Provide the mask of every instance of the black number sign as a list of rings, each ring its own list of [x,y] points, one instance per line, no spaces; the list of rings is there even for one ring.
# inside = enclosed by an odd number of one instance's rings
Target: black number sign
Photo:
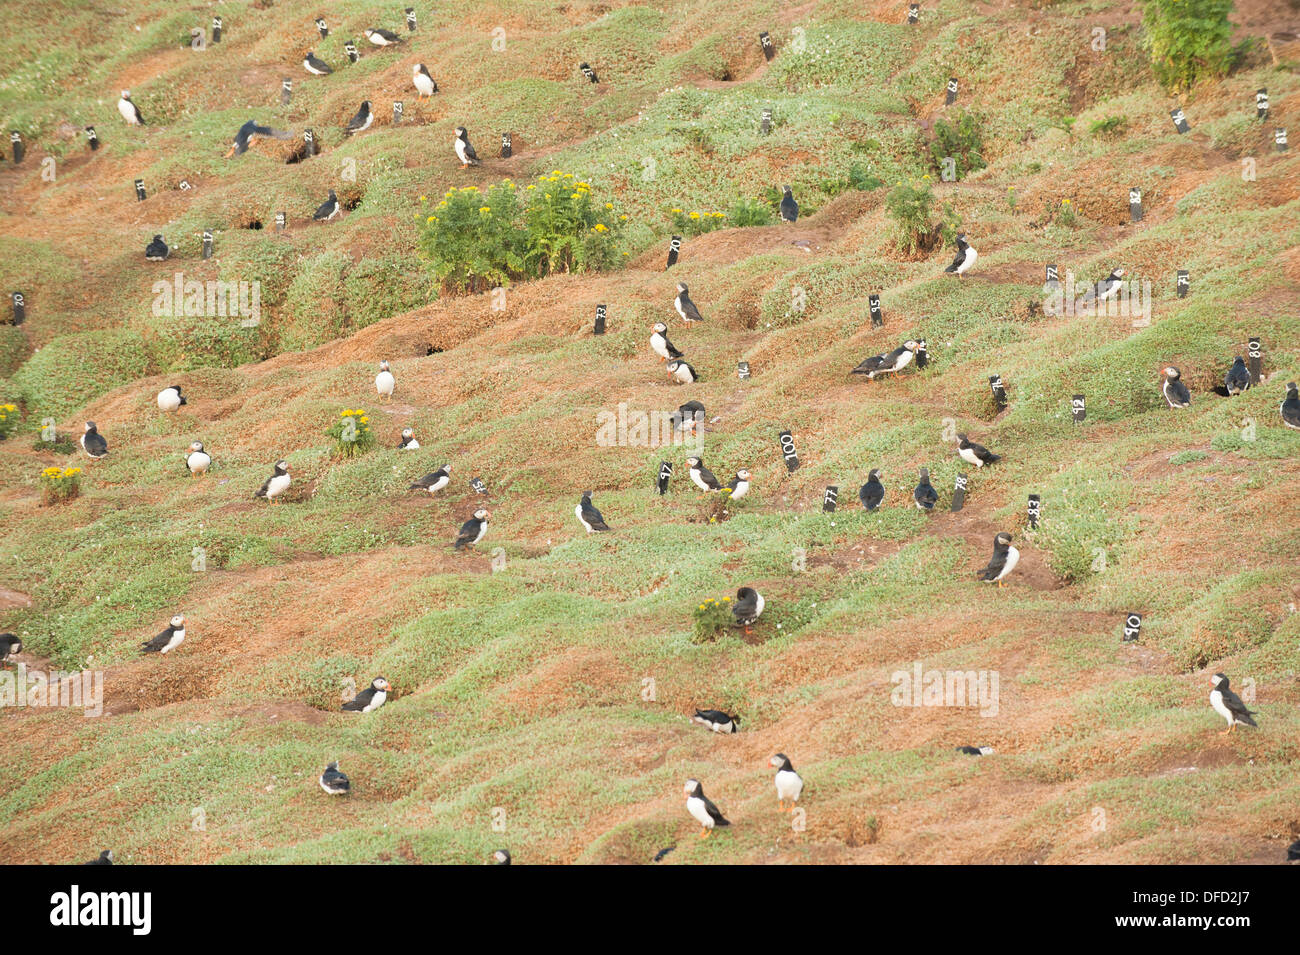
[[[417,27],[417,17],[414,8],[409,8],[405,8],[405,16],[408,32],[414,32]]]
[[[673,235],[671,238],[667,261],[667,267],[670,267],[677,263],[682,241],[682,236]]]
[[[766,108],[761,111],[760,126],[761,133],[765,136],[771,133],[773,114],[771,108]]]
[[[217,43],[221,42],[223,26],[223,20],[221,16],[214,16],[212,22],[212,43]]]
[[[470,482],[471,488],[477,493],[481,495],[487,495],[487,488],[481,477],[474,477]]]
[[[823,503],[823,513],[832,513],[836,510],[839,486],[827,486],[824,496]]]
[[[1176,108],[1170,111],[1171,118],[1177,130],[1181,135],[1190,131],[1190,126],[1181,108]]]
[[[1266,88],[1260,88],[1256,93],[1256,102],[1257,118],[1262,120],[1266,118],[1269,110],[1269,102]]]
[[[286,212],[280,211],[275,214],[275,226],[277,231],[281,231],[287,226]]]
[[[291,102],[292,88],[292,80],[288,78],[284,78],[281,85],[280,100],[282,105],[287,105]]]
[[[779,437],[782,454],[789,472],[796,470],[800,465],[791,432],[787,430],[779,433]]]
[[[1123,640],[1127,642],[1137,641],[1140,637],[1140,632],[1142,621],[1141,615],[1137,613],[1131,612],[1126,615],[1123,628]]]
[[[1256,336],[1249,339],[1247,353],[1249,370],[1251,377],[1252,385],[1260,384],[1262,377],[1262,343],[1260,338]]]
[[[134,186],[138,202],[146,200],[146,192],[143,179],[136,179],[134,182]]]
[[[1052,288],[1058,287],[1060,283],[1058,266],[1055,264],[1046,264],[1045,269],[1045,287]]]
[[[13,160],[16,165],[21,164],[25,155],[25,145],[19,131],[15,130],[10,133],[11,144],[13,151]]]
[[[1131,187],[1129,191],[1129,199],[1131,222],[1136,223],[1141,221],[1142,217],[1141,190],[1135,187]]]
[[[328,27],[325,21],[322,17],[317,17],[315,20],[315,24],[320,34],[321,38],[326,38],[329,33]]]
[[[193,188],[190,183],[186,179],[182,179],[177,186],[180,191],[189,191]]]
[[[745,380],[751,377],[750,363],[746,361],[738,361],[737,368],[738,378],[741,380]]]
[[[1071,411],[1073,420],[1076,424],[1083,422],[1086,416],[1086,409],[1085,396],[1081,394],[1072,395],[1071,402]]]
[[[775,50],[769,34],[766,30],[759,34],[761,46],[766,60],[772,60]]]
[[[506,132],[502,134],[501,145],[501,150],[500,154],[501,158],[510,158],[512,155],[512,138],[511,133]]]
[[[869,308],[871,319],[872,327],[883,327],[883,313],[881,307],[879,294],[869,294]]]
[[[1027,514],[1028,522],[1030,528],[1037,528],[1041,509],[1041,499],[1039,494],[1030,494],[1028,497]]]
[[[907,20],[908,24],[916,24],[919,19],[919,4],[913,3],[909,5]]]
[[[304,138],[305,150],[306,156],[313,156],[317,154],[318,150],[318,146],[315,140],[314,131],[310,128],[305,128],[303,134]]]
[[[99,149],[99,140],[96,132],[94,126],[88,126],[86,129],[87,139],[91,150],[93,151]]]
[[[597,75],[587,62],[581,62],[579,68],[583,75],[587,78],[590,83],[595,84],[599,83]]]
[[[945,105],[952,105],[956,100],[958,92],[958,79],[955,77],[950,77],[946,85],[946,94]]]
[[[660,495],[666,494],[668,489],[670,479],[673,472],[673,466],[671,462],[667,461],[662,461],[659,467],[657,479],[657,487]]]
[[[1005,407],[1007,403],[1007,394],[1003,380],[999,374],[995,374],[988,379],[993,399],[996,406],[1000,409]]]
[[[969,485],[968,478],[965,474],[958,474],[955,480],[954,489],[951,506],[951,511],[954,512],[960,511],[964,505],[964,498]]]
[[[404,112],[404,103],[401,101],[394,101],[393,106],[393,122],[395,125],[400,123],[402,117]]]
[[[1288,147],[1287,138],[1287,131],[1283,128],[1275,128],[1275,143],[1278,152],[1286,151]]]
[[[350,40],[344,44],[344,51],[350,62],[355,63],[360,59],[357,45],[354,41]]]
[[[206,260],[211,258],[213,251],[214,234],[209,230],[205,230],[202,234],[202,258]]]
[[[597,304],[594,327],[594,335],[604,335],[606,331],[606,323],[607,309],[605,304]]]
[[[1176,289],[1178,298],[1184,298],[1188,294],[1190,283],[1190,275],[1188,270],[1178,270],[1177,275],[1177,284]]]
[[[21,325],[25,320],[25,298],[23,293],[19,291],[11,293],[12,306],[13,310],[12,317],[12,323],[15,327]]]

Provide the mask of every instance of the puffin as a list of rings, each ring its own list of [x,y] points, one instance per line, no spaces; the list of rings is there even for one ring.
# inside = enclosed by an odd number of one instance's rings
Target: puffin
[[[1122,280],[1125,270],[1121,268],[1115,268],[1107,277],[1088,289],[1081,301],[1085,304],[1093,302],[1099,303],[1103,302],[1117,294],[1122,284]]]
[[[748,493],[750,487],[751,473],[746,469],[741,469],[736,472],[735,476],[725,487],[730,493],[730,500],[737,500],[743,497]]]
[[[787,811],[784,804],[787,800],[791,802],[789,811],[793,813],[803,788],[803,780],[794,769],[788,757],[782,753],[777,753],[769,759],[769,767],[777,769],[774,779],[780,811]]]
[[[761,594],[751,587],[740,587],[737,592],[736,597],[732,605],[732,611],[737,626],[743,628],[746,634],[751,633],[751,627],[760,618],[765,606],[765,601]]]
[[[653,326],[650,342],[653,351],[660,356],[662,361],[667,361],[671,359],[678,359],[683,357],[683,353],[673,345],[667,336],[667,327],[665,323],[659,322]]]
[[[85,424],[85,430],[80,439],[80,444],[87,455],[93,459],[98,460],[108,455],[108,446],[106,440],[98,432],[95,422],[88,420]]]
[[[291,481],[289,473],[290,468],[286,460],[282,459],[275,464],[273,473],[263,484],[255,494],[255,498],[265,498],[271,503],[276,496],[282,493],[289,488]]]
[[[878,509],[883,501],[885,494],[885,490],[879,478],[881,472],[877,469],[872,469],[869,473],[867,482],[859,489],[859,498],[866,510],[872,512]]]
[[[705,420],[706,410],[702,402],[695,400],[691,400],[680,406],[677,411],[670,415],[676,430],[695,433],[698,426]]]
[[[580,502],[575,508],[575,514],[580,522],[585,528],[588,534],[599,531],[607,531],[609,528],[600,512],[591,502],[591,496],[593,492],[588,490],[583,492]]]
[[[1001,456],[991,452],[983,445],[970,441],[966,434],[959,434],[958,454],[965,461],[981,469],[986,464],[991,464],[1000,460]]]
[[[424,97],[430,97],[439,91],[436,81],[431,77],[424,63],[418,63],[413,66],[412,81],[417,91],[417,98]]]
[[[472,166],[479,166],[481,162],[468,138],[467,131],[464,127],[455,127],[456,138],[454,144],[455,153],[462,165],[462,169]]]
[[[1238,354],[1225,376],[1224,384],[1221,388],[1215,387],[1215,392],[1225,397],[1238,395],[1249,389],[1252,385],[1251,376],[1243,358]]]
[[[711,709],[701,710],[697,708],[691,721],[705,726],[714,732],[727,734],[738,733],[739,715],[730,716],[723,711]]]
[[[187,404],[187,400],[182,394],[180,385],[174,385],[166,387],[158,393],[156,399],[157,405],[160,410],[166,412],[176,411],[181,406]]]
[[[914,490],[914,498],[917,509],[929,511],[933,509],[939,499],[936,491],[930,482],[928,469],[922,467],[919,471],[919,479],[918,484]]]
[[[319,779],[319,785],[328,795],[347,795],[350,791],[350,781],[346,775],[339,770],[339,761],[329,763]]]
[[[177,614],[171,618],[168,627],[150,640],[141,645],[141,650],[145,653],[157,652],[162,654],[166,654],[179,647],[186,637],[183,615]]]
[[[327,75],[334,72],[333,68],[323,61],[316,57],[313,51],[308,51],[305,56],[302,62],[306,71],[314,75]]]
[[[122,90],[117,106],[120,113],[128,125],[145,125],[142,115],[136,104],[132,101],[130,91]]]
[[[395,378],[390,369],[389,362],[381,359],[380,370],[375,379],[375,386],[380,400],[386,399],[391,399],[395,386]]]
[[[0,662],[5,662],[11,657],[22,652],[23,645],[20,639],[14,634],[10,632],[0,633]]]
[[[1169,365],[1163,371],[1165,378],[1162,387],[1163,394],[1169,406],[1174,409],[1180,409],[1189,407],[1191,402],[1190,392],[1186,385],[1181,379],[1181,374],[1178,368]]]
[[[988,564],[980,573],[980,579],[985,582],[996,583],[999,588],[1003,586],[1003,581],[1015,568],[1019,559],[1019,551],[1011,545],[1012,536],[1005,532],[1000,532],[995,536],[993,553]]]
[[[467,546],[471,548],[479,542],[485,534],[488,528],[489,511],[480,508],[474,512],[473,516],[462,525],[454,541],[454,550],[460,550]]]
[[[691,457],[686,460],[689,470],[689,476],[692,482],[704,492],[719,490],[721,486],[712,471],[707,468],[700,457]]]
[[[797,202],[793,199],[791,186],[785,184],[782,188],[783,192],[783,196],[779,205],[779,212],[780,218],[785,222],[796,223],[799,213],[799,207]]]
[[[145,256],[148,261],[164,261],[170,256],[170,249],[161,234],[155,234],[151,242],[146,245]]]
[[[955,748],[956,751],[965,755],[978,756],[990,755],[994,753],[993,747],[977,747],[968,745],[964,745]]]
[[[341,710],[346,711],[368,713],[378,709],[385,703],[391,686],[386,679],[381,676],[375,678],[367,689],[362,690],[354,699],[343,704]]]
[[[351,135],[368,129],[372,123],[374,118],[371,109],[370,100],[363,100],[356,114],[347,123],[345,129],[345,135]]]
[[[193,441],[189,447],[189,452],[185,459],[187,468],[193,477],[203,475],[211,465],[211,456],[206,452],[202,441]]]
[[[365,29],[364,33],[367,39],[374,45],[381,47],[398,44],[402,42],[402,38],[388,30],[381,28],[374,29]]]
[[[955,273],[961,278],[974,265],[977,258],[977,251],[967,242],[967,237],[964,233],[957,236],[958,251],[952,263],[945,269],[945,273],[950,274]]]
[[[1289,382],[1286,387],[1286,397],[1279,406],[1279,411],[1284,425],[1295,430],[1300,430],[1300,393],[1296,382]]]
[[[103,850],[97,858],[83,863],[81,865],[114,865],[114,859],[112,850]]]
[[[339,212],[341,207],[335,191],[330,188],[327,200],[313,213],[313,220],[318,221],[328,221],[335,217]]]
[[[678,283],[677,288],[677,295],[674,301],[674,306],[681,318],[687,323],[703,321],[701,314],[689,295],[688,286],[684,283]]]
[[[673,377],[675,381],[681,384],[688,384],[693,383],[699,380],[698,376],[693,367],[688,363],[679,359],[675,359],[668,362],[666,369]]]
[[[255,120],[249,120],[240,127],[235,136],[230,150],[226,153],[225,158],[244,154],[257,136],[267,136],[281,140],[286,140],[292,138],[292,134],[285,131],[276,130],[270,127],[258,125]]]
[[[401,439],[397,447],[402,450],[417,450],[421,447],[418,441],[415,437],[413,428],[407,427],[402,430],[401,435]]]
[[[505,849],[498,849],[493,852],[492,857],[495,865],[512,865],[512,858],[510,852]]]
[[[897,373],[907,366],[911,362],[918,347],[918,343],[912,340],[908,340],[891,352],[870,357],[864,360],[852,370],[851,374],[864,374],[870,381],[878,374]]]
[[[443,466],[439,469],[426,475],[409,486],[408,490],[421,489],[433,494],[447,486],[449,482],[450,464]]]
[[[1231,733],[1237,725],[1258,726],[1253,718],[1254,712],[1249,710],[1239,696],[1229,688],[1229,679],[1224,673],[1215,673],[1211,679],[1212,689],[1210,695],[1210,702],[1215,711],[1225,718],[1229,727],[1219,735]]]
[[[714,803],[706,797],[699,781],[694,779],[688,779],[683,787],[686,797],[686,809],[690,814],[702,827],[701,838],[707,838],[715,826],[723,827],[731,825]]]

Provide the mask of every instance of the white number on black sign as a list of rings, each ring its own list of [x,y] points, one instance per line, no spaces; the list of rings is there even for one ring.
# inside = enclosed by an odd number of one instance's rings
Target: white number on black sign
[[[1124,639],[1128,641],[1139,639],[1142,620],[1141,615],[1136,613],[1128,613],[1126,617],[1123,630],[1124,634]]]

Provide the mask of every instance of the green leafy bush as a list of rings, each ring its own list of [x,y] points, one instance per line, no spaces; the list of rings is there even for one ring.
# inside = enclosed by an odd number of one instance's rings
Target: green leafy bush
[[[335,441],[334,451],[338,457],[352,457],[365,453],[375,444],[375,436],[369,424],[369,415],[362,409],[344,409],[326,432]]]
[[[685,236],[695,236],[722,228],[726,225],[725,216],[722,212],[714,212],[696,211],[686,212],[679,208],[673,208],[671,212],[673,233]]]
[[[1233,8],[1232,0],[1143,0],[1143,26],[1146,34],[1145,44],[1150,53],[1155,77],[1169,90],[1187,90],[1201,80],[1225,76],[1240,54],[1231,41],[1233,27],[1228,18]]]
[[[17,405],[12,403],[0,404],[0,441],[8,438],[17,427],[21,420],[21,415]]]
[[[727,217],[731,226],[738,227],[751,227],[771,224],[773,217],[771,208],[762,201],[742,198],[733,205]]]
[[[915,186],[900,182],[886,197],[886,208],[894,223],[895,241],[900,251],[909,254],[930,248],[932,229],[931,219],[934,207],[934,195],[928,183]]]
[[[41,475],[42,502],[47,505],[68,501],[78,496],[80,491],[80,476],[83,470],[79,467],[64,468],[52,466],[42,470]]]
[[[974,113],[963,111],[956,115],[951,122],[945,119],[937,119],[934,126],[934,138],[930,145],[931,157],[936,169],[942,173],[944,158],[953,158],[955,166],[955,177],[959,180],[971,172],[984,168],[986,164],[982,156],[983,143],[982,120]]]
[[[1117,137],[1123,134],[1128,125],[1128,120],[1125,116],[1113,115],[1092,122],[1089,127],[1090,134],[1095,137]]]

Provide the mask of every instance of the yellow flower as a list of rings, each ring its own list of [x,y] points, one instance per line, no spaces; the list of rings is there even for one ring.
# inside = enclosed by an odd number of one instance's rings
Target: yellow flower
[[[431,215],[426,218],[426,224],[433,223],[437,218]]]
[[[363,424],[367,424],[369,419],[368,416],[367,416],[362,415],[359,420]]]
[[[531,184],[527,185],[526,189],[531,190],[535,188],[535,184]]]
[[[612,203],[607,202],[604,207],[608,210],[612,210],[614,208],[613,207]]]
[[[629,217],[625,214],[624,214],[619,217],[621,221],[626,221]]]
[[[491,211],[489,206],[481,206],[478,211],[481,213],[486,213]]]
[[[679,208],[673,208],[671,211],[674,213],[680,213],[683,211]]]
[[[688,215],[692,219],[699,219],[700,217],[699,212],[692,212]]]

